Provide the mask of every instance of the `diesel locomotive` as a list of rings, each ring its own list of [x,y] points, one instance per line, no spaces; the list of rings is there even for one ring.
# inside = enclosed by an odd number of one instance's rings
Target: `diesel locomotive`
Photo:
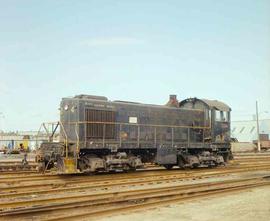
[[[125,101],[111,101],[102,96],[78,95],[71,98],[63,98],[60,105],[60,120],[57,124],[60,130],[60,141],[56,142],[50,140],[42,143],[38,151],[36,159],[41,170],[56,168],[59,173],[77,173],[120,170],[125,171],[138,169],[143,167],[145,163],[155,163],[169,169],[175,166],[182,168],[193,168],[201,166],[213,167],[224,164],[232,157],[230,145],[230,118],[231,108],[224,103],[216,100],[189,98],[178,103],[176,95],[170,95],[169,101],[164,105],[145,104]]]

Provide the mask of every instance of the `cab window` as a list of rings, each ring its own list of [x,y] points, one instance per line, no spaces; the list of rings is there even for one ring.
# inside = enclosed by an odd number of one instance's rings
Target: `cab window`
[[[228,120],[229,116],[228,112],[224,111],[222,111],[216,110],[215,113],[215,120],[218,121],[228,122],[229,118]]]

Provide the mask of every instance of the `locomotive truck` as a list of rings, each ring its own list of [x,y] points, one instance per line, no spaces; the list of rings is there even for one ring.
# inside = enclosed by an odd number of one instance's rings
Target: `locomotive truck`
[[[230,116],[231,108],[224,103],[216,100],[189,98],[178,103],[176,95],[170,95],[167,105],[156,105],[125,101],[110,101],[105,96],[78,95],[71,98],[63,98],[60,105],[60,121],[56,124],[60,129],[60,138],[58,142],[48,141],[42,143],[38,151],[36,159],[41,170],[56,168],[59,173],[81,173],[122,170],[122,171],[135,170],[143,167],[145,163],[155,163],[169,169],[174,167],[187,168],[194,168],[203,166],[210,167],[223,165],[232,157],[230,143]]]

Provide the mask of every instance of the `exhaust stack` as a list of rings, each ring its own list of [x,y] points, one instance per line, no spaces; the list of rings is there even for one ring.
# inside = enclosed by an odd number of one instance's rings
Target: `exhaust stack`
[[[179,103],[177,99],[177,95],[170,95],[169,98],[169,100],[166,104],[166,106],[173,107],[179,107]]]

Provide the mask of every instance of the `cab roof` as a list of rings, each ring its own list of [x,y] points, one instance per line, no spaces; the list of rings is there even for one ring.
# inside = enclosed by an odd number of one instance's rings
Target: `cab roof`
[[[192,103],[201,102],[205,104],[209,109],[214,109],[222,111],[231,111],[231,109],[228,105],[223,102],[216,100],[203,99],[193,98],[190,98],[186,99],[180,102],[179,105],[180,107],[184,105],[186,103]]]

